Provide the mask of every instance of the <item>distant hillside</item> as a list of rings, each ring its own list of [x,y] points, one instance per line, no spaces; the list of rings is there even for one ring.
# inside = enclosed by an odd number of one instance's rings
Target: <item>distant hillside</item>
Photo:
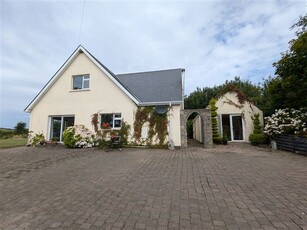
[[[14,129],[2,128],[0,128],[0,139],[4,139],[9,138],[13,136],[14,136]]]

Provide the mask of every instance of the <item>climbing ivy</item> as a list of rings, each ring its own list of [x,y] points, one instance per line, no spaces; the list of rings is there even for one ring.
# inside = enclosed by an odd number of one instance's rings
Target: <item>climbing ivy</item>
[[[167,118],[167,114],[159,114],[155,112],[155,108],[153,107],[139,107],[136,112],[135,114],[134,129],[134,137],[137,143],[142,143],[141,138],[141,137],[142,128],[146,122],[148,122],[148,137],[146,141],[146,145],[151,145],[153,141],[154,136],[157,135],[157,140],[159,145],[162,146],[165,144],[166,137],[168,133],[167,130],[167,126],[168,122]]]
[[[127,144],[130,133],[131,126],[126,122],[122,120],[121,127],[119,130],[107,129],[100,129],[98,125],[99,123],[98,117],[99,115],[100,114],[96,113],[92,115],[92,119],[91,122],[93,126],[96,133],[101,139],[103,142],[108,136],[108,138],[114,135],[117,136],[121,136],[121,141],[123,144]]]

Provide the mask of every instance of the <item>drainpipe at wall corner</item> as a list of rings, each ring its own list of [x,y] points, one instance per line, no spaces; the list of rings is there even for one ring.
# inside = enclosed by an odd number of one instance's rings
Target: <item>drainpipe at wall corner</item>
[[[181,69],[182,75],[182,100],[183,98],[182,103],[182,109],[184,109],[184,95],[185,97],[184,92],[185,78],[185,69]]]
[[[175,149],[173,140],[172,139],[171,124],[171,117],[170,113],[172,104],[171,103],[170,101],[169,105],[170,109],[168,115],[168,148],[169,150],[173,150]]]

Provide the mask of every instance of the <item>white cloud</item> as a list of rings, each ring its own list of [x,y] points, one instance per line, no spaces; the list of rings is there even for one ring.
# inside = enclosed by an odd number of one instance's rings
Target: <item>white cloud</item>
[[[290,26],[297,21],[299,15],[305,14],[305,0],[291,1],[235,1],[222,0],[218,1],[128,1],[113,2],[109,1],[86,1],[81,35],[79,41],[79,32],[83,1],[45,1],[41,2],[35,1],[20,2],[16,1],[1,1],[1,10],[1,113],[0,126],[11,126],[17,122],[11,118],[24,116],[21,111],[29,103],[80,43],[115,73],[121,73],[182,67],[186,69],[186,93],[190,93],[197,87],[211,86],[222,83],[226,80],[238,75],[245,79],[249,79],[256,83],[275,72],[271,64],[280,58],[280,53],[288,48],[288,41],[294,37],[294,32],[289,30]]]

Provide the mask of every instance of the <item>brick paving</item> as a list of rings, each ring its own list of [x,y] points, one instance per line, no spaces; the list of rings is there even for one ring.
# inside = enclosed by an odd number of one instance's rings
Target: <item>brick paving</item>
[[[149,149],[124,149],[120,151],[106,152],[96,149],[67,149],[63,147],[49,147],[37,148],[25,147],[0,150],[0,229],[232,229],[307,229],[307,161],[307,157],[281,151],[275,151],[246,144],[230,144],[226,146],[218,146],[212,149],[192,148],[172,151]]]

